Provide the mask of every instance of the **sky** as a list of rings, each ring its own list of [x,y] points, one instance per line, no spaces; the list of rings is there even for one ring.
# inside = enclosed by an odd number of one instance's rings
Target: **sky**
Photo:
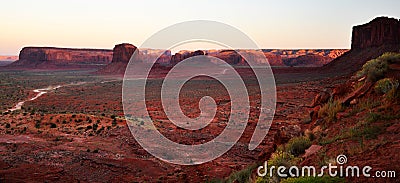
[[[400,17],[400,0],[394,0],[293,0],[258,0],[206,0],[198,1],[168,0],[116,0],[110,1],[98,0],[9,0],[0,2],[0,55],[17,55],[24,46],[47,46],[81,48],[99,48],[112,49],[115,44],[124,43],[130,43],[139,46],[149,37],[161,29],[177,23],[193,20],[210,20],[225,23],[237,28],[246,34],[257,43],[260,48],[296,49],[307,48],[350,48],[352,26],[366,23],[378,16]],[[211,49],[214,45],[207,45],[206,48]],[[180,48],[185,49],[184,45]]]

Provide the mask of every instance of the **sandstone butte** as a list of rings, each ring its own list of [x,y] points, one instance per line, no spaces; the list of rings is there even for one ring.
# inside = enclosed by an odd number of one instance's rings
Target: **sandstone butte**
[[[16,66],[34,68],[36,67],[41,68],[45,68],[62,67],[78,65],[93,65],[91,66],[100,65],[104,65],[108,64],[112,61],[112,57],[113,51],[105,49],[82,49],[66,48],[44,47],[24,47],[20,52],[19,56],[19,60],[11,64],[10,66]]]
[[[351,50],[345,53],[331,62],[325,65],[321,70],[323,72],[338,71],[349,74],[356,71],[360,69],[365,62],[374,58],[376,58],[386,52],[398,52],[400,49],[400,22],[398,19],[385,17],[378,17],[367,23],[362,25],[354,26],[352,32],[352,39]]]
[[[19,59],[7,67],[13,68],[28,68],[33,69],[37,68],[46,69],[67,69],[73,66],[102,66],[97,73],[112,74],[123,74],[124,70],[132,55],[138,48],[130,43],[116,44],[113,50],[93,49],[79,49],[65,48],[43,47],[24,47],[19,54]],[[260,55],[254,54],[256,50],[203,50],[191,51],[183,50],[173,55],[170,50],[143,49],[138,52],[138,56],[142,61],[147,62],[151,61],[158,57],[157,63],[164,66],[172,66],[187,58],[199,55],[206,55],[215,57],[223,60],[232,65],[246,65],[246,62],[238,52],[253,55],[253,59],[259,64],[265,64],[265,59],[260,58]],[[314,49],[292,50],[283,50],[263,49],[262,52],[271,66],[310,66],[314,67],[324,65],[346,52],[346,49]],[[104,67],[105,64],[109,66]]]

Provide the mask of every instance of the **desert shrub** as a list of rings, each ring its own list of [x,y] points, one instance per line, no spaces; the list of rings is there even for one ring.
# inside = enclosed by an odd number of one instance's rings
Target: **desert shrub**
[[[299,156],[299,155],[304,153],[306,149],[310,147],[311,146],[311,142],[307,137],[301,136],[302,137],[297,137],[293,138],[287,143],[285,147],[286,147],[286,151],[295,156]]]
[[[357,76],[361,78],[362,77],[366,76],[368,80],[374,82],[384,77],[389,68],[389,64],[393,63],[400,62],[400,54],[396,53],[386,53],[375,59],[373,59],[367,62],[363,65],[362,70],[357,73]]]
[[[367,125],[365,126],[358,126],[350,128],[350,129],[344,137],[349,138],[354,140],[361,139],[375,139],[379,136],[378,135],[382,133],[383,128],[381,126],[377,126]]]
[[[344,110],[344,108],[340,102],[335,100],[330,99],[319,111],[318,114],[319,117],[327,117],[328,121],[330,121],[331,122],[336,120],[336,116],[338,112],[340,112]]]
[[[372,99],[373,98],[365,97],[360,99],[359,99],[358,103],[354,106],[351,112],[352,115],[365,110],[369,110],[374,108],[380,105],[381,105],[381,101]]]
[[[96,134],[100,134],[103,130],[104,132],[105,127],[103,126],[98,130],[97,129]]]
[[[117,121],[115,117],[112,122],[112,125],[113,127],[117,125]]]
[[[385,96],[386,102],[394,102],[399,100],[400,98],[400,90],[397,88],[392,88],[392,89],[388,91],[388,92]]]
[[[368,123],[372,123],[377,121],[381,119],[382,118],[381,114],[375,113],[369,113],[366,119],[366,120]]]
[[[41,123],[38,119],[37,121],[36,119],[35,128],[39,129],[41,125]]]
[[[376,82],[374,89],[376,93],[383,94],[387,94],[390,90],[394,89],[395,91],[399,86],[399,82],[397,80],[389,78],[385,78]]]
[[[50,128],[57,128],[57,125],[55,123],[51,123],[50,126]]]
[[[10,123],[7,123],[5,127],[8,128],[12,127],[11,126]]]
[[[374,82],[384,77],[388,69],[388,63],[384,60],[377,58],[378,59],[373,59],[365,63],[362,68],[357,74],[357,76],[361,78],[362,77],[366,76],[367,80]]]
[[[282,180],[281,183],[344,183],[346,182],[345,179],[337,177],[324,176],[322,177],[304,177],[290,178]]]
[[[379,57],[377,58],[385,61],[389,64],[396,63],[399,63],[400,61],[400,54],[398,53],[390,52],[386,52],[388,53],[385,53]]]
[[[98,124],[93,124],[93,128],[92,126],[93,131],[96,131],[98,127]]]
[[[259,166],[255,164],[254,164],[240,171],[235,172],[231,174],[228,178],[226,182],[235,182],[248,183],[253,182],[251,178],[252,172]]]
[[[298,159],[297,159],[291,154],[287,152],[283,151],[276,151],[276,152],[272,154],[270,159],[268,161],[268,167],[272,167],[273,166],[277,167],[282,166],[286,167],[285,173],[287,176],[288,174],[289,167],[296,165]],[[269,174],[261,179],[257,179],[257,182],[276,182],[276,183],[280,182],[282,178],[277,175],[276,168],[275,171],[273,173],[272,177],[269,177]]]

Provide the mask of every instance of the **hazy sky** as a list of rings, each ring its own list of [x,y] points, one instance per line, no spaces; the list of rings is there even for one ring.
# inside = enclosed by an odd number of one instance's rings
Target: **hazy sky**
[[[115,0],[111,1],[91,0],[8,0],[0,2],[0,55],[17,55],[22,47],[29,46],[85,47],[90,48],[105,48],[112,49],[115,44],[128,42],[138,46],[151,35],[161,29],[173,24],[190,20],[210,20],[219,21],[233,26],[248,34],[261,48],[350,48],[351,26],[365,23],[378,16],[400,17],[400,0],[280,0],[271,1],[241,0],[206,0],[198,1],[168,0],[137,0]]]

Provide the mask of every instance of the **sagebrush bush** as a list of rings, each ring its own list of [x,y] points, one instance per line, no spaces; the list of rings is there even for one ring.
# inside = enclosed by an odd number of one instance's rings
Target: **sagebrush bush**
[[[295,156],[298,156],[304,153],[306,149],[310,147],[312,143],[311,142],[307,137],[301,136],[302,137],[297,137],[293,138],[285,145],[286,151]]]
[[[240,171],[235,172],[230,175],[226,181],[227,182],[238,182],[249,183],[254,181],[251,178],[251,177],[253,170],[257,168],[258,166],[255,164],[254,164]],[[216,180],[213,181],[216,182]]]
[[[281,183],[342,183],[346,182],[345,179],[337,177],[324,176],[322,177],[304,177],[290,178],[282,180]]]
[[[318,112],[318,117],[327,117],[327,119],[330,123],[331,122],[336,120],[336,116],[338,112],[342,112],[344,109],[343,105],[338,101],[330,99]]]
[[[379,57],[378,58],[378,59],[385,60],[387,63],[388,61],[388,64],[396,63],[400,63],[400,54],[398,53],[390,52],[386,52],[388,53],[385,53]]]
[[[289,167],[294,165],[295,163],[296,158],[291,154],[287,152],[281,151],[277,151],[272,154],[270,159],[268,161],[268,166],[277,166],[275,167],[282,166]]]
[[[378,59],[373,59],[369,61],[364,64],[361,71],[359,71],[358,75],[359,77],[363,77],[366,76],[367,80],[374,82],[384,77],[388,69],[388,63],[384,60],[377,58]]]
[[[391,90],[393,89],[397,89],[399,86],[399,82],[397,80],[390,78],[385,78],[376,82],[375,86],[374,87],[375,92],[379,94],[386,94]]]
[[[398,53],[384,53],[384,54],[377,58],[369,61],[364,64],[361,71],[358,72],[357,75],[360,78],[366,76],[367,80],[374,82],[384,77],[389,68],[389,64],[395,63],[399,63],[400,61],[400,54]]]
[[[277,150],[277,151],[273,153],[268,161],[268,167],[272,167],[273,166],[277,167],[282,166],[286,167],[285,174],[288,174],[288,171],[289,167],[296,165],[298,159],[291,154],[285,151]],[[270,176],[270,172],[265,172],[268,174],[264,177],[257,177],[256,181],[254,182],[259,183],[279,183],[283,178],[278,176],[276,169],[274,169],[272,176],[271,178]]]

